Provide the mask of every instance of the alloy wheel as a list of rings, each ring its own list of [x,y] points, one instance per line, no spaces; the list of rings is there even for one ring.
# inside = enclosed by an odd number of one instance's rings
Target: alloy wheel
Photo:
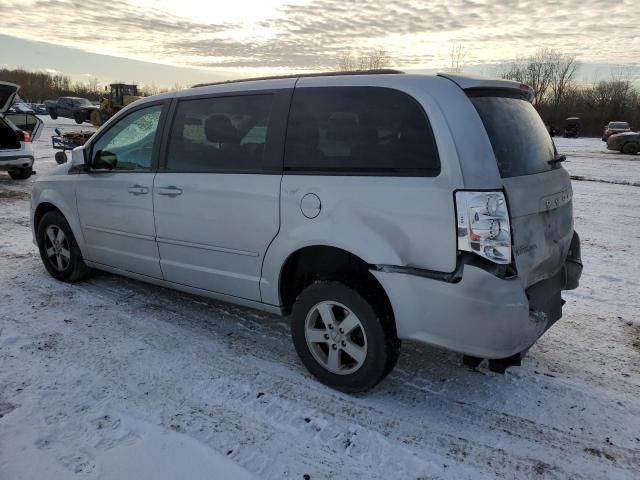
[[[68,240],[63,230],[58,225],[49,225],[45,231],[44,246],[47,259],[51,267],[57,271],[61,272],[67,269],[71,261],[71,252]]]
[[[316,361],[320,363],[326,370],[339,375],[346,375],[356,372],[363,364],[367,355],[367,338],[362,324],[356,315],[347,307],[340,303],[332,301],[323,301],[311,308],[305,320],[305,337],[308,347]]]

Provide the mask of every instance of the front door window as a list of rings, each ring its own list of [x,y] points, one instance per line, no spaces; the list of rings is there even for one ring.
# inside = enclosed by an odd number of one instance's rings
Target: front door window
[[[157,105],[138,110],[126,116],[110,128],[92,147],[92,168],[102,170],[151,170],[152,164],[153,148],[163,106]]]

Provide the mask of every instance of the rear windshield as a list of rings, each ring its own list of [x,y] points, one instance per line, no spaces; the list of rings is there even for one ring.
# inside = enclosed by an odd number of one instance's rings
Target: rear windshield
[[[519,98],[499,96],[472,96],[471,100],[479,114],[489,137],[498,165],[501,176],[504,178],[535,174],[551,170],[556,167],[549,163],[555,156],[555,148],[548,130],[537,112],[530,102]]]
[[[613,129],[625,129],[629,128],[629,124],[625,122],[611,122],[608,128]]]

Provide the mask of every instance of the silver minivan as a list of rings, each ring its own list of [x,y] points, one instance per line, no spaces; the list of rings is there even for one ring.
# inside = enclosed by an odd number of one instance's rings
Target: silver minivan
[[[573,227],[571,182],[544,124],[530,102],[532,91],[525,85],[509,81],[449,75],[425,76],[388,71],[372,73],[311,75],[206,85],[138,100],[110,119],[85,145],[73,151],[71,164],[61,165],[34,183],[31,208],[33,233],[46,269],[58,280],[78,281],[97,269],[188,292],[291,317],[292,340],[305,367],[322,382],[346,392],[372,388],[391,371],[397,361],[401,339],[411,339],[462,353],[466,364],[474,366],[487,359],[495,372],[520,363],[521,356],[562,314],[561,291],[576,288],[582,270],[579,241]]]

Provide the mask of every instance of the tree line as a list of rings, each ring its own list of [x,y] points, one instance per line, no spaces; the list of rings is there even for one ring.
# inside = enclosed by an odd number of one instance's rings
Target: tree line
[[[576,116],[581,118],[581,133],[585,135],[599,135],[608,121],[627,121],[636,128],[640,128],[640,91],[628,72],[621,69],[611,72],[610,77],[588,85],[580,84],[575,80],[580,64],[575,57],[552,49],[542,48],[528,56],[520,57],[499,66],[496,75],[529,85],[534,91],[533,104],[547,124],[561,132],[566,118]],[[28,101],[37,102],[61,96],[77,96],[96,101],[105,95],[105,86],[101,86],[97,78],[91,78],[84,82],[72,81],[70,77],[59,73],[35,72],[18,69],[0,69],[0,80],[21,84],[21,97]],[[376,49],[357,53],[349,52],[338,57],[335,69],[340,71],[377,70],[391,67],[394,63],[385,49]],[[450,60],[444,69],[450,73],[464,73],[467,50],[463,45],[453,44],[449,51]],[[138,87],[141,95],[151,95],[185,87],[177,84],[170,89],[160,88],[152,84]]]
[[[69,76],[58,73],[28,71],[21,69],[11,69],[2,68],[0,72],[0,80],[21,85],[19,95],[26,101],[38,103],[48,99],[54,99],[61,96],[70,96],[87,98],[92,101],[97,101],[104,97],[108,87],[100,84],[98,78],[92,77],[83,82],[71,80]],[[139,86],[139,93],[146,96],[162,93],[170,90],[166,88],[159,88],[155,84]],[[174,84],[171,90],[185,88],[181,85]]]
[[[580,84],[575,79],[580,66],[575,56],[565,54],[557,50],[542,48],[528,56],[520,57],[498,66],[497,76],[529,85],[534,91],[533,104],[547,125],[552,126],[561,134],[567,117],[581,117],[580,130],[583,135],[598,135],[602,133],[604,125],[610,121],[628,121],[634,128],[640,128],[640,90],[632,81],[629,72],[622,69],[612,71],[609,78],[600,80],[590,85]],[[385,49],[377,49],[369,52],[351,53],[339,57],[336,69],[340,71],[390,68],[393,62]],[[444,70],[450,73],[463,73],[468,52],[465,46],[460,44],[452,44],[449,53],[449,61]]]
[[[533,104],[548,125],[552,125],[561,130],[567,117],[581,117],[581,132],[586,135],[600,135],[604,125],[610,121],[627,121],[634,127],[640,127],[640,89],[632,82],[630,73],[622,69],[613,70],[608,79],[602,79],[591,85],[580,85],[575,78],[580,65],[575,56],[567,55],[555,50],[543,48],[526,57],[520,57],[501,66],[498,72],[502,78],[513,80],[529,85],[534,91]]]

